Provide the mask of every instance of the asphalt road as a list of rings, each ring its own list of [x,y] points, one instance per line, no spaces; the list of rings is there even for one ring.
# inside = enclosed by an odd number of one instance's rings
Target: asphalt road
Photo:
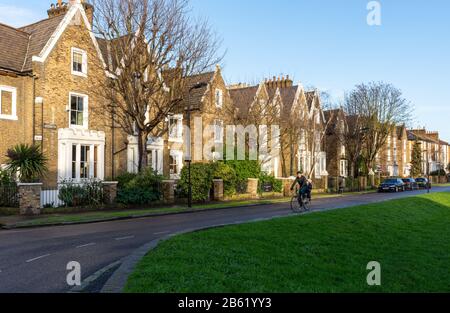
[[[153,240],[166,235],[189,229],[222,224],[251,221],[260,218],[268,218],[278,216],[286,216],[291,214],[289,204],[283,203],[272,205],[264,205],[253,207],[225,209],[193,213],[89,224],[40,228],[16,230],[0,230],[0,292],[6,293],[23,292],[65,292],[71,290],[66,281],[66,276],[69,271],[65,268],[70,261],[78,261],[81,265],[82,279],[86,278],[102,268],[128,255],[136,249]],[[320,199],[313,201],[312,210],[336,209],[351,206],[422,194],[427,191],[417,191],[394,194],[369,194],[336,198]],[[433,188],[432,192],[443,191],[450,191],[450,187]]]

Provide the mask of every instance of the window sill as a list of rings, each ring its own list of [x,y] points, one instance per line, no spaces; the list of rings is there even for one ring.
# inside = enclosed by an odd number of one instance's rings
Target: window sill
[[[17,121],[18,119],[18,117],[17,116],[9,115],[1,115],[0,113],[0,119],[6,120]]]
[[[86,78],[87,78],[87,73],[72,71],[72,75],[81,77]]]
[[[88,127],[83,125],[84,126],[76,125],[69,125],[69,128],[72,129],[84,130],[88,130],[89,129]]]

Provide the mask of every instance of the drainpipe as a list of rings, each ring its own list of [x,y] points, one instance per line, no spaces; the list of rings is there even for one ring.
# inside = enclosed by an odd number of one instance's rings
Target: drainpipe
[[[35,93],[36,85],[36,75],[32,75],[32,85],[33,83],[32,90],[32,117],[33,115],[32,123],[32,139],[33,147],[35,144],[35,104],[36,106],[35,101],[36,91]]]

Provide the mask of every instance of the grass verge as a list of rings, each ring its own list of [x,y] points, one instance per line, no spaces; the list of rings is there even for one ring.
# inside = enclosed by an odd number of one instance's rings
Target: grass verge
[[[97,211],[77,213],[72,213],[73,208],[59,208],[43,209],[51,214],[44,214],[37,217],[22,218],[18,221],[15,217],[13,222],[9,223],[7,218],[0,218],[0,224],[7,228],[14,228],[33,227],[75,223],[84,223],[105,221],[124,218],[136,218],[164,214],[171,214],[187,212],[208,210],[230,208],[244,206],[284,203],[290,201],[290,198],[279,198],[275,199],[249,200],[234,201],[200,205],[194,205],[192,209],[188,210],[185,206],[181,206],[141,209],[131,209],[104,211]],[[331,194],[318,194],[313,196],[315,199],[322,198],[339,197],[337,195]],[[348,193],[343,196],[348,196],[362,193]]]
[[[128,292],[198,292],[202,293],[217,292],[450,292],[450,268],[450,193],[437,193],[429,195],[414,197],[326,212],[317,213],[262,222],[231,226],[177,236],[162,243],[143,258],[129,279],[125,289]],[[367,286],[366,279],[369,272],[366,267],[371,260],[381,263],[382,285],[373,287]]]

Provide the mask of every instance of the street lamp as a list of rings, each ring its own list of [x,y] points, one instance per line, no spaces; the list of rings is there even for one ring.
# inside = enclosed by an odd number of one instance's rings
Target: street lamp
[[[202,88],[207,86],[207,83],[203,82],[199,82],[194,85],[188,90],[188,104],[186,108],[187,112],[188,137],[189,138],[187,144],[187,152],[185,158],[185,162],[189,163],[188,164],[188,208],[192,208],[192,194],[191,173],[191,165],[192,161],[191,148],[191,130],[190,132],[191,126],[191,113],[192,109],[191,98],[191,92],[194,90]]]

